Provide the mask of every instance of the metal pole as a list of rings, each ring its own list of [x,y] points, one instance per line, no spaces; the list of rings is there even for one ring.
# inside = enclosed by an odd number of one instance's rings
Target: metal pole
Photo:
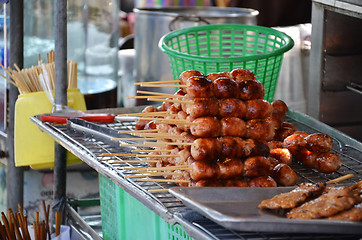
[[[67,6],[67,0],[55,0],[55,34],[54,32],[55,39],[55,105],[67,105],[67,82],[66,80],[67,68],[67,12],[66,14]],[[62,206],[64,202],[66,194],[66,150],[62,146],[55,142],[54,186],[54,203],[58,205],[58,206]],[[54,209],[57,211],[62,211],[59,209]]]
[[[9,156],[7,166],[6,188],[7,190],[7,208],[17,209],[17,204],[23,205],[24,172],[23,167],[15,167],[14,154],[14,110],[17,97],[19,93],[17,88],[10,84],[9,91],[9,112],[7,130],[7,141]],[[15,63],[21,68],[23,68],[23,11],[24,7],[23,0],[17,0],[13,1],[10,1],[10,33],[10,51],[9,62],[11,67]]]

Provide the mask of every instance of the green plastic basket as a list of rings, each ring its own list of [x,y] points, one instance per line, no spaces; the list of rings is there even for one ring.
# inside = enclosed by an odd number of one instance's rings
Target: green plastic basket
[[[178,79],[179,75],[186,70],[197,70],[207,74],[217,72],[224,72],[231,71],[236,68],[241,68],[253,71],[257,79],[264,85],[265,91],[265,99],[269,101],[273,101],[284,53],[292,48],[294,44],[293,40],[286,34],[271,28],[256,26],[236,24],[217,24],[213,25],[205,25],[181,29],[168,33],[161,38],[159,44],[159,48],[168,55],[174,79]]]

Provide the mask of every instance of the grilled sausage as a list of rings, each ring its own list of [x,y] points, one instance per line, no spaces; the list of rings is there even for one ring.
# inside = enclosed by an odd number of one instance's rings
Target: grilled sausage
[[[246,114],[246,106],[244,102],[244,101],[241,100],[236,98],[230,98],[228,99],[221,99],[219,105],[219,116],[222,117],[235,117],[244,118]]]
[[[248,119],[264,119],[270,117],[271,114],[273,109],[271,105],[267,100],[261,99],[252,99],[254,100],[249,100],[245,102],[246,106],[246,111],[245,118]]]
[[[315,134],[311,134],[305,138],[306,142],[306,148],[310,151],[314,152],[325,153],[331,151],[333,147],[333,141],[331,137],[329,135],[321,133],[313,133]]]
[[[239,83],[242,81],[247,80],[255,80],[255,74],[251,71],[246,69],[236,68],[230,72],[230,77]]]
[[[221,124],[221,136],[230,136],[245,137],[246,133],[246,126],[245,122],[241,119],[236,117],[229,117],[225,118],[222,118],[220,122]]]
[[[283,186],[293,186],[297,183],[298,179],[298,177],[297,175],[292,168],[285,164],[281,163],[280,163],[273,168],[273,177],[275,181],[279,184]]]
[[[239,87],[236,81],[233,80],[227,77],[221,77],[213,81],[213,96],[219,99],[236,98],[240,97],[239,96]]]
[[[215,117],[201,117],[196,119],[191,123],[193,123],[190,127],[191,134],[197,137],[217,137],[221,135],[221,124],[219,120]]]
[[[262,99],[264,98],[265,92],[264,87],[260,81],[254,80],[244,80],[239,82],[239,92],[240,90],[239,98],[243,100]]]
[[[261,176],[259,177],[253,178],[248,181],[248,186],[251,187],[276,187],[277,185],[276,181],[270,176]]]
[[[337,171],[341,166],[342,165],[341,160],[338,155],[335,154],[330,152],[326,152],[328,153],[322,153],[317,156],[315,160],[315,168],[319,171],[325,173],[331,173]]]

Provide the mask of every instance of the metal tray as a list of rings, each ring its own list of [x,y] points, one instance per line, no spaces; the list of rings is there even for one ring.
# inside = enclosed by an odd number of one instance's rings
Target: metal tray
[[[181,200],[184,204],[206,217],[227,228],[240,231],[272,232],[291,233],[339,233],[362,234],[362,223],[360,222],[323,220],[319,219],[313,220],[296,220],[288,219],[282,216],[264,210],[258,209],[258,205],[262,200],[270,198],[279,193],[290,191],[294,187],[264,188],[247,188],[217,187],[189,188],[174,187],[169,190],[171,194]]]

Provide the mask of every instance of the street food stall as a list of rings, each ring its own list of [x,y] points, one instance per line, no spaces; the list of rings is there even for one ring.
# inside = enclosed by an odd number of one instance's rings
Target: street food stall
[[[286,34],[274,29],[252,25],[225,23],[186,27],[166,33],[158,42],[158,48],[168,57],[172,76],[168,79],[142,80],[135,83],[138,95],[129,98],[148,100],[149,105],[126,108],[107,108],[75,112],[64,108],[54,113],[33,115],[29,118],[38,128],[56,141],[54,168],[55,179],[55,202],[64,202],[66,215],[70,224],[79,225],[84,239],[329,239],[360,239],[362,235],[361,215],[362,143],[349,135],[323,122],[325,117],[322,97],[329,94],[323,87],[325,74],[322,61],[330,56],[325,48],[325,36],[320,36],[327,22],[321,13],[328,15],[332,12],[351,16],[359,22],[362,16],[361,6],[352,1],[337,1],[332,6],[329,1],[315,0],[313,4],[313,15],[312,24],[319,32],[312,32],[312,47],[308,95],[314,99],[309,104],[307,114],[292,110],[282,101],[274,98],[284,54],[293,47],[293,40]],[[97,232],[65,199],[66,150],[71,153],[98,173],[101,222],[101,233]],[[60,79],[66,79],[66,68],[64,50],[66,46],[64,36],[56,35],[55,52],[55,105],[66,105],[66,88]],[[346,87],[354,93],[359,92],[357,78]],[[61,17],[57,25],[60,35],[65,34]],[[60,15],[64,13],[65,6],[59,3]],[[167,88],[169,92],[159,92],[160,88]],[[283,207],[286,202],[295,204]],[[357,104],[361,96],[356,94]]]

